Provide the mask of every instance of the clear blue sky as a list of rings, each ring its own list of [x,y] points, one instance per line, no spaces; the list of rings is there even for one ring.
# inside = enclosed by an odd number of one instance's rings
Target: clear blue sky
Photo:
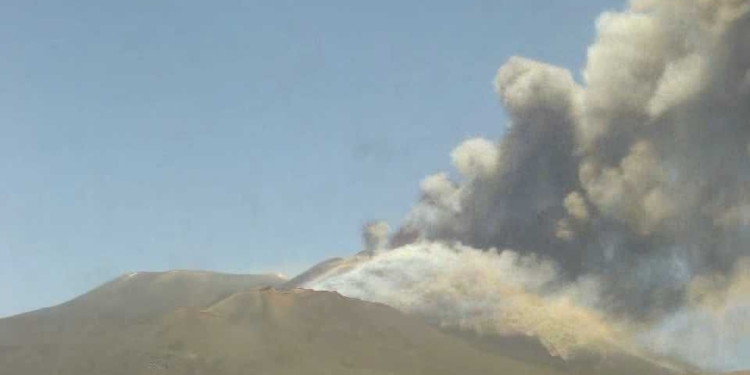
[[[291,274],[327,257],[350,254],[360,249],[359,226],[371,219],[383,218],[395,226],[417,197],[418,182],[424,175],[449,168],[448,151],[462,140],[472,136],[501,137],[505,120],[490,85],[496,69],[511,55],[518,54],[568,67],[577,73],[585,62],[585,48],[594,38],[594,19],[604,9],[621,7],[625,1],[395,1],[74,1],[14,1],[0,5],[0,316],[62,302],[122,273],[136,270],[203,269],[232,272],[280,271]]]

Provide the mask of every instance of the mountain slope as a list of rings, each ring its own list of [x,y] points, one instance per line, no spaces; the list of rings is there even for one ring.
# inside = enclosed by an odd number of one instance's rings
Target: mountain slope
[[[685,372],[697,372],[694,368],[675,361],[657,357],[628,345],[622,345],[616,342],[603,341],[588,348],[578,348],[576,355],[565,360],[557,356],[553,356],[537,337],[519,334],[512,336],[487,333],[480,335],[469,329],[465,330],[442,325],[441,321],[425,316],[421,316],[443,332],[470,345],[474,348],[489,354],[512,358],[527,363],[532,363],[539,366],[554,368],[561,371],[583,375],[594,374],[621,375],[637,374],[644,375],[661,375]],[[318,285],[317,281],[326,279],[348,271],[362,262],[367,261],[369,257],[356,256],[345,259],[330,259],[316,265],[306,272],[284,284],[284,288],[307,287]],[[587,330],[586,326],[581,326],[581,330]]]
[[[284,289],[291,289],[304,287],[305,284],[314,280],[332,271],[339,267],[341,267],[349,262],[349,260],[342,258],[331,258],[319,263],[302,273],[293,278],[284,284]]]
[[[598,353],[582,350],[573,357],[567,360],[551,356],[548,351],[536,338],[525,336],[513,336],[479,335],[473,332],[451,329],[445,331],[465,340],[473,347],[489,353],[497,353],[529,363],[547,366],[568,373],[582,375],[629,375],[633,374],[644,375],[664,375],[686,373],[699,373],[699,370],[690,366],[670,360],[650,356],[644,353],[636,352],[630,352],[615,346],[607,346],[607,350]]]
[[[457,373],[554,375],[556,371],[481,351],[426,324],[383,305],[346,298],[335,293],[294,290],[257,289],[262,285],[281,285],[283,280],[266,276],[235,276],[185,271],[166,273],[142,273],[123,276],[65,304],[0,320],[0,375],[53,374],[62,375],[111,374],[256,374],[453,374]]]
[[[286,280],[274,275],[234,275],[197,271],[172,271],[168,272],[144,272],[128,274],[113,280],[89,292],[63,304],[0,320],[0,345],[17,344],[29,341],[33,342],[48,337],[66,338],[70,336],[77,336],[80,331],[96,329],[113,325],[129,325],[146,323],[161,315],[179,308],[205,306],[239,291],[251,288],[282,285]]]

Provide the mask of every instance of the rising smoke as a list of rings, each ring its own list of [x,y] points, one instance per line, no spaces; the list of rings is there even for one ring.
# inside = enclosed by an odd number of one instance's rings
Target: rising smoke
[[[390,226],[386,223],[381,221],[368,223],[364,226],[362,232],[362,239],[364,247],[363,253],[373,255],[382,250],[387,249],[388,238],[390,231]]]
[[[684,328],[694,323],[706,327],[702,334],[710,337],[734,322],[750,322],[748,304],[738,302],[750,298],[750,167],[750,0],[636,0],[625,11],[604,13],[597,21],[597,39],[589,49],[581,85],[568,70],[514,56],[498,70],[495,89],[511,121],[503,140],[468,139],[450,154],[461,180],[452,181],[445,172],[427,177],[421,183],[422,197],[386,246],[379,240],[367,245],[368,249],[388,247],[392,250],[361,260],[359,266],[314,280],[309,287],[338,290],[345,294],[379,301],[456,326],[497,332],[516,331],[538,336],[552,352],[564,357],[574,348],[592,340],[619,340],[618,327],[638,325],[645,338],[661,335],[655,328],[679,318],[683,323],[669,323],[669,337],[693,337]],[[566,326],[567,318],[590,321],[593,334],[585,337]],[[659,350],[690,354],[659,336]],[[556,311],[554,319],[533,313],[541,304]],[[702,364],[722,364],[708,360]]]

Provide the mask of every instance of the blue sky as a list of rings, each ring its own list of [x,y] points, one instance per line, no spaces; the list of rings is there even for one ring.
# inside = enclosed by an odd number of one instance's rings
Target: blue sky
[[[585,60],[586,47],[594,38],[594,19],[602,10],[620,8],[623,1],[394,1],[276,1],[191,1],[70,2],[6,1],[0,8],[0,251],[0,317],[61,302],[123,273],[136,270],[203,269],[232,272],[277,271],[292,274],[324,258],[350,254],[360,249],[360,227],[370,219],[385,219],[395,227],[417,197],[418,183],[424,175],[449,168],[448,152],[463,139],[474,136],[501,137],[505,119],[490,86],[496,69],[511,55],[522,55],[567,67],[578,73]]]

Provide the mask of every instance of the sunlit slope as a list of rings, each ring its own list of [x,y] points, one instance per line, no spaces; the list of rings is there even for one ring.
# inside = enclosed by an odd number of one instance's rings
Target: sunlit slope
[[[293,278],[284,284],[284,289],[291,289],[303,287],[307,283],[314,280],[332,270],[345,264],[348,260],[341,258],[331,258],[317,264],[306,271]]]
[[[484,353],[459,340],[453,338],[416,319],[406,316],[387,306],[346,298],[331,292],[317,292],[297,289],[284,291],[267,290],[239,293],[202,311],[190,310],[177,311],[165,319],[160,338],[173,347],[181,348],[183,355],[205,358],[216,373],[228,373],[321,374],[553,374],[557,372],[504,357]]]
[[[560,372],[479,350],[424,323],[383,305],[346,298],[334,293],[297,290],[278,291],[270,288],[257,289],[264,284],[280,284],[282,280],[267,276],[233,276],[199,272],[173,272],[169,273],[142,273],[123,276],[89,293],[62,305],[0,320],[0,375],[47,374],[69,375],[102,374],[347,374],[556,374]]]
[[[241,290],[279,285],[286,280],[272,275],[231,275],[197,271],[172,271],[168,272],[145,272],[128,274],[111,281],[81,296],[63,304],[7,318],[0,320],[0,374],[22,374],[55,373],[58,364],[69,364],[92,359],[107,361],[108,356],[118,357],[118,351],[145,350],[151,339],[143,334],[156,326],[163,315],[180,308],[206,306]]]
[[[475,349],[491,355],[514,359],[526,363],[567,373],[581,375],[666,375],[682,373],[696,373],[696,369],[673,360],[660,357],[646,352],[626,343],[613,340],[608,340],[577,348],[575,354],[563,359],[558,355],[552,355],[549,348],[544,346],[538,336],[519,333],[515,335],[496,335],[485,329],[482,334],[477,334],[469,323],[462,330],[426,316],[419,315],[420,319],[432,324],[435,328],[450,336],[455,340],[465,342]],[[284,288],[305,287],[316,288],[317,280],[329,278],[347,272],[368,261],[369,257],[354,256],[346,259],[333,259],[322,262],[285,284]],[[540,319],[537,324],[548,324],[562,318],[556,314],[555,310],[546,310],[544,305],[539,305],[533,313],[546,314],[549,319]],[[570,321],[569,324],[582,332],[595,329],[584,322]],[[412,298],[410,292],[399,291]],[[393,272],[392,277],[396,278],[401,274]],[[444,306],[447,310],[454,307]]]
[[[698,374],[700,370],[686,364],[672,360],[649,355],[640,351],[627,350],[616,345],[603,343],[597,348],[598,352],[587,351],[583,348],[573,357],[566,360],[550,355],[547,349],[535,338],[521,335],[515,336],[480,335],[473,332],[446,328],[445,332],[465,340],[473,347],[486,352],[499,354],[526,362],[546,366],[566,373],[582,375],[658,375],[681,374]]]
[[[204,306],[241,290],[281,285],[287,280],[275,275],[242,275],[224,274],[201,271],[171,271],[169,272],[141,272],[124,275],[70,301],[54,307],[42,309],[0,321],[9,322],[29,322],[47,317],[62,319],[67,323],[74,321],[90,324],[90,320],[115,318],[122,319],[148,319],[178,308]]]

